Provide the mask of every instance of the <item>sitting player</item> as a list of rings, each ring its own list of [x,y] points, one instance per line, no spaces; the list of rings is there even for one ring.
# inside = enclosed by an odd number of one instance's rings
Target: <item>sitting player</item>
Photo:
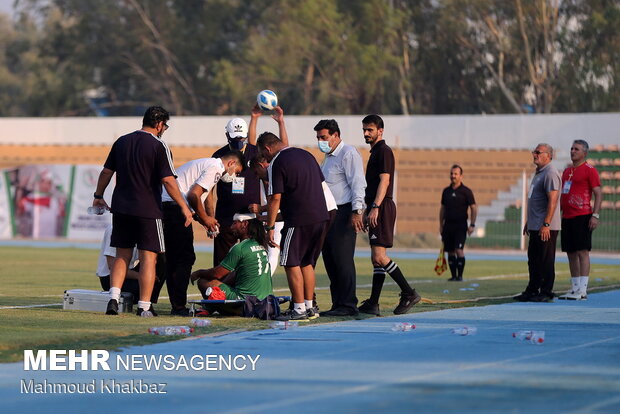
[[[262,222],[256,218],[256,214],[248,213],[234,214],[231,230],[241,241],[233,246],[221,263],[214,268],[198,270],[192,273],[191,278],[192,283],[198,281],[197,286],[205,299],[210,299],[211,292],[217,288],[224,292],[227,300],[243,300],[247,296],[252,295],[261,300],[272,293],[272,284],[270,267],[267,252],[267,242],[266,233]]]
[[[110,285],[110,271],[116,255],[116,248],[110,246],[112,229],[112,224],[109,224],[106,228],[103,236],[96,274],[99,278],[101,286],[104,291],[109,291]],[[133,303],[137,304],[139,297],[139,293],[138,272],[139,268],[138,251],[134,248],[133,256],[130,263],[121,291],[132,293],[133,297]],[[157,303],[159,295],[165,279],[165,262],[163,254],[159,254],[156,266],[156,277],[151,300],[152,303]]]

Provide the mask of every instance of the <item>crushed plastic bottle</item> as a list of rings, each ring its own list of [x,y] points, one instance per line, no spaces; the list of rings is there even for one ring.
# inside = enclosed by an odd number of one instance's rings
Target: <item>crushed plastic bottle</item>
[[[90,206],[89,208],[88,206],[87,213],[90,215],[100,215],[104,214],[105,210],[105,207],[94,206]]]
[[[399,332],[403,332],[415,330],[416,326],[414,323],[405,322],[401,322],[399,323],[395,323],[391,329],[392,331]]]
[[[286,330],[293,329],[298,327],[298,321],[275,321],[269,324],[269,325],[271,329]]]
[[[447,294],[451,292],[447,289],[446,289],[442,291],[444,292],[442,293]]]
[[[481,286],[477,283],[471,283],[470,286],[471,287],[475,288]]]
[[[193,318],[190,321],[191,324],[195,327],[206,327],[211,325],[211,321],[207,319]]]
[[[466,288],[461,288],[458,290],[463,291],[474,291],[475,289],[476,288],[468,287],[464,287]]]
[[[166,336],[183,335],[189,335],[195,330],[187,326],[163,326],[159,327],[155,327],[149,328],[149,333],[156,335]]]
[[[465,327],[454,328],[450,331],[454,334],[464,336],[470,335],[474,335],[478,332],[476,327],[469,327],[465,326]]]
[[[544,343],[545,339],[545,331],[522,330],[522,331],[513,332],[512,336],[517,339],[521,341],[527,341],[531,343],[540,345],[540,344]]]

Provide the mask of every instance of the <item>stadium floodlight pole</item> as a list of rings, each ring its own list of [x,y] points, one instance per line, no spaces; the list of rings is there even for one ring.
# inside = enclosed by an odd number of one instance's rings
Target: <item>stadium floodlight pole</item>
[[[527,194],[527,184],[526,179],[527,177],[525,169],[522,172],[522,186],[521,209],[521,215],[520,238],[520,250],[525,250],[525,235],[523,231],[526,221],[527,214],[526,210]]]

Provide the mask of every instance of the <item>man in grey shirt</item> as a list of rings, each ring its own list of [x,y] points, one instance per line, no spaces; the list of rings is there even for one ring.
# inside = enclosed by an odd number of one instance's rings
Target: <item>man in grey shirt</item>
[[[332,308],[322,314],[328,316],[353,316],[358,313],[356,292],[356,272],[354,260],[354,255],[357,233],[363,230],[364,199],[366,184],[362,159],[356,148],[343,142],[340,136],[340,130],[337,122],[333,119],[322,120],[314,127],[319,148],[326,155],[321,167],[326,182],[334,197],[338,207],[336,215],[330,227],[322,248],[323,259],[330,282]]]
[[[532,180],[528,194],[527,219],[523,232],[529,234],[528,255],[529,282],[524,292],[513,299],[524,302],[549,302],[554,299],[553,288],[555,277],[555,271],[554,267],[555,259],[556,241],[561,225],[559,200],[561,184],[561,177],[559,172],[551,163],[553,156],[553,149],[549,144],[541,143],[532,151],[534,163],[537,167],[535,175]]]

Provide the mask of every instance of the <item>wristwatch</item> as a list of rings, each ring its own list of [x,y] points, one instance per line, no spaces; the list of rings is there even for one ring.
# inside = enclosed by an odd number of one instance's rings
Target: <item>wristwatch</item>
[[[94,199],[103,199],[103,196],[101,195],[97,195],[95,192],[93,195]]]
[[[271,226],[269,226],[265,225],[264,227],[266,231],[274,230],[275,229],[275,225]]]
[[[598,220],[600,220],[600,214],[598,213],[593,213],[592,216],[593,217],[597,219]]]
[[[471,223],[470,226],[471,227],[475,227],[475,223]]]
[[[373,202],[371,206],[371,208],[380,208],[380,206]]]
[[[356,209],[354,210],[353,211],[354,214],[362,215],[363,213],[363,209]]]
[[[546,222],[544,222],[543,225],[545,227],[550,227],[550,224]]]

